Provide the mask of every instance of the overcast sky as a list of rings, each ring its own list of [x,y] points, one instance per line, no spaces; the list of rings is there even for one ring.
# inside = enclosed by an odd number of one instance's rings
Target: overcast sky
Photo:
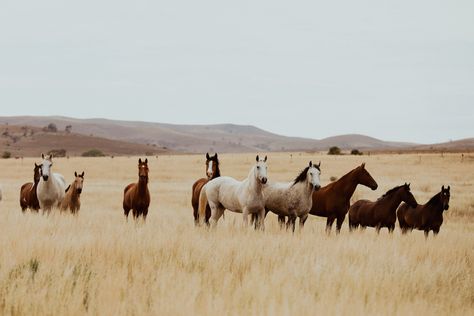
[[[474,0],[419,1],[413,0],[381,1],[281,1],[271,0],[231,1],[215,0],[132,1],[0,0],[0,115],[61,115],[85,118],[97,117],[185,124],[231,123],[250,124],[284,135],[318,138],[348,133],[360,133],[384,139],[430,143],[474,136]]]

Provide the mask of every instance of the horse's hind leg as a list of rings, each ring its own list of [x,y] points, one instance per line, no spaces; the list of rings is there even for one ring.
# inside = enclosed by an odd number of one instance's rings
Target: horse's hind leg
[[[329,217],[327,218],[326,229],[326,233],[328,233],[329,234],[331,230],[333,223],[335,219],[334,217]]]
[[[336,227],[336,234],[339,234],[343,223],[345,218],[345,216],[341,216],[337,218]]]
[[[281,215],[278,216],[278,221],[280,228],[284,228],[285,227],[285,223],[286,217]]]
[[[426,229],[425,228],[424,233],[425,238],[428,238],[429,232],[429,228],[428,230]]]
[[[146,219],[148,212],[148,208],[146,208],[142,211],[143,221],[146,221]]]
[[[392,234],[393,234],[395,228],[395,224],[392,224],[388,226],[389,233]]]

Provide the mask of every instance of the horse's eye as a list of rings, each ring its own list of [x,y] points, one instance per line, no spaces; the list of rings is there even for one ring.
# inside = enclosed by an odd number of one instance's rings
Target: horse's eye
[[[260,166],[257,166],[257,169],[260,169]]]

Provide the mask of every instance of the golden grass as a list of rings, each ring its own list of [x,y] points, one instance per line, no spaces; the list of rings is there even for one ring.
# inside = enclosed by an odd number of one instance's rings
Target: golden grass
[[[402,236],[398,228],[392,236],[384,229],[379,236],[371,229],[350,234],[346,222],[340,235],[325,235],[323,219],[310,217],[304,231],[293,234],[279,230],[274,215],[267,216],[265,232],[241,228],[241,216],[227,213],[214,232],[194,227],[190,202],[190,189],[194,180],[204,174],[204,156],[162,156],[150,159],[152,204],[146,224],[125,222],[121,206],[123,187],[137,177],[136,158],[85,158],[55,159],[54,168],[72,182],[74,171],[86,170],[81,212],[78,217],[56,214],[49,216],[21,212],[18,201],[19,187],[31,178],[33,159],[15,160],[1,160],[3,199],[0,203],[0,314],[100,315],[279,314],[472,314],[474,310],[474,210],[473,181],[474,159],[466,156],[462,163],[459,155],[381,155],[358,157],[299,154],[269,154],[269,180],[290,181],[308,162],[322,160],[322,182],[327,184],[331,176],[339,177],[363,161],[380,186],[376,193],[365,187],[359,187],[354,198],[376,198],[395,185],[411,181],[413,193],[420,203],[424,203],[445,184],[451,184],[451,208],[447,213],[439,237],[425,240],[422,231]],[[254,160],[253,154],[221,155],[223,174],[244,178]]]

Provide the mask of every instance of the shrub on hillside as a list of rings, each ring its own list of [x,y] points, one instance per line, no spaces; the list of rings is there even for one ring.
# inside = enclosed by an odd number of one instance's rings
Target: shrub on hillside
[[[5,159],[11,158],[11,152],[7,151],[4,151],[2,155],[2,158]]]
[[[106,155],[103,152],[97,149],[92,149],[82,153],[82,157],[103,157]]]
[[[48,152],[49,155],[53,155],[55,157],[65,157],[66,155],[66,150],[64,149],[53,149]]]
[[[339,147],[335,146],[329,148],[328,155],[341,155],[341,151]]]
[[[351,152],[351,155],[363,155],[363,152],[362,152],[357,149],[353,149]]]

